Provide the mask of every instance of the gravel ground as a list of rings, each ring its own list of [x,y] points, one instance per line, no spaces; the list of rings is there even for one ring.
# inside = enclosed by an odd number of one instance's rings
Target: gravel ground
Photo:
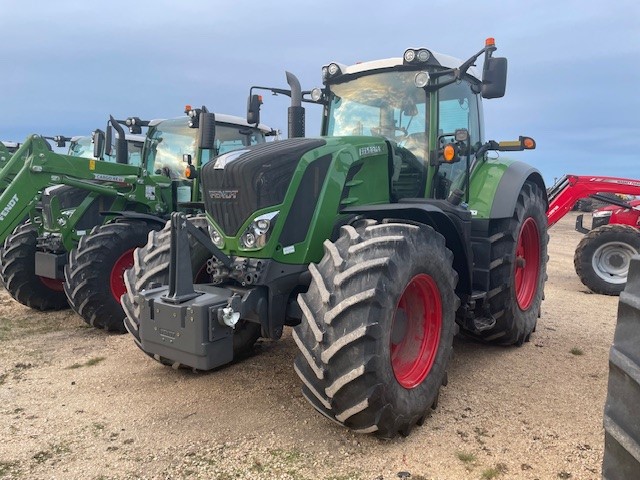
[[[16,303],[2,290],[0,299],[0,478],[28,479],[166,479],[393,479],[408,473],[411,479],[600,479],[603,445],[602,413],[606,392],[609,352],[616,320],[617,298],[591,294],[579,281],[573,269],[573,252],[582,235],[573,230],[574,213],[551,229],[549,275],[541,319],[531,341],[520,348],[496,348],[456,339],[448,386],[442,392],[438,408],[422,427],[416,428],[409,437],[386,441],[349,432],[318,415],[302,398],[292,364],[297,349],[288,330],[280,342],[260,342],[255,356],[214,372],[196,374],[163,367],[139,352],[127,335],[111,335],[87,327],[79,317],[69,312],[40,314]]]

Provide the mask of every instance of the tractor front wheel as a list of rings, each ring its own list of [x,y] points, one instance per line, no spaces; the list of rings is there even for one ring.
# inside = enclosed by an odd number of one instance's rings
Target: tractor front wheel
[[[302,323],[294,330],[293,337],[300,351],[293,365],[302,382],[302,392],[311,405],[323,415],[356,431],[390,438],[399,433],[407,435],[415,424],[421,424],[431,407],[435,408],[440,388],[446,381],[446,371],[452,352],[456,310],[460,302],[454,292],[458,276],[452,267],[453,254],[445,247],[444,238],[430,227],[395,223],[377,223],[370,221],[360,229],[345,225],[337,242],[324,241],[325,254],[319,265],[309,265],[312,280],[308,292],[300,295],[298,301],[303,313]]]
[[[35,274],[35,256],[37,249],[37,229],[32,223],[25,223],[17,227],[11,235],[7,237],[0,251],[0,261],[2,266],[0,272],[0,279],[7,292],[17,301],[31,308],[43,311],[61,310],[69,307],[63,288],[63,281],[42,277]]]
[[[619,295],[625,288],[631,258],[640,252],[640,232],[632,226],[619,224],[607,224],[592,230],[582,238],[574,254],[574,267],[582,283],[595,293],[607,295]]]
[[[94,227],[89,233],[81,238],[76,248],[69,253],[69,261],[65,268],[65,292],[72,307],[89,325],[109,331],[125,333],[124,320],[125,314],[120,303],[121,296],[125,293],[124,272],[133,266],[133,251],[147,242],[148,232],[159,226],[144,222],[118,218],[118,221]]]

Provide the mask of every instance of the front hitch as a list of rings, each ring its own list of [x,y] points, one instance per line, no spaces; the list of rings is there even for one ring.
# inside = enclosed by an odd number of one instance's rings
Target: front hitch
[[[207,284],[193,284],[189,235],[205,246],[219,262],[228,267],[232,267],[233,261],[215,246],[206,234],[192,224],[183,213],[175,212],[171,218],[171,244],[169,285],[143,290],[140,294],[139,332],[142,349],[150,355],[173,365],[183,365],[200,370],[210,370],[233,361],[233,337],[236,324],[240,319],[260,323],[261,316],[266,316],[268,298],[266,289],[260,287],[248,288],[222,288]]]

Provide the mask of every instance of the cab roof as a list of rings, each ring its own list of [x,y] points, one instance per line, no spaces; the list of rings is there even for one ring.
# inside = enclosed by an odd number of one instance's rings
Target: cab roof
[[[355,74],[369,71],[389,69],[406,65],[401,57],[393,57],[389,58],[357,63],[353,65],[347,66],[339,64],[343,75]],[[447,68],[456,68],[462,65],[463,61],[457,58],[451,56],[430,51],[432,58],[441,66]],[[471,67],[467,70],[467,74],[480,81],[481,77],[475,67]],[[432,65],[437,64],[431,60],[425,65]],[[412,68],[420,69],[418,64]],[[419,51],[419,48],[414,49]]]
[[[273,131],[273,129],[261,123],[257,125],[251,124],[248,123],[245,118],[240,117],[226,114],[216,113],[215,114],[216,123],[224,123],[229,124],[236,125],[240,127],[251,128],[258,128],[261,132],[265,133],[269,133]],[[154,126],[167,119],[154,119],[150,121],[149,126]],[[186,116],[184,117],[176,117],[179,118],[187,118]]]

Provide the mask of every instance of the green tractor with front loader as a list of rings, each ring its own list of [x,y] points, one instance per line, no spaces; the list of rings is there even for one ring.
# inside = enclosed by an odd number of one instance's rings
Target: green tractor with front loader
[[[458,331],[481,342],[522,346],[536,329],[546,277],[547,249],[546,189],[540,172],[523,162],[488,156],[489,151],[515,151],[536,148],[529,136],[506,142],[484,141],[481,100],[505,95],[507,59],[492,57],[496,45],[490,38],[483,49],[464,62],[423,48],[406,50],[402,57],[345,66],[335,62],[322,67],[323,88],[311,91],[311,99],[323,106],[322,138],[295,138],[222,155],[204,167],[201,176],[206,214],[189,218],[177,212],[165,229],[150,234],[149,243],[134,253],[134,267],[126,273],[127,294],[123,298],[127,328],[145,354],[166,365],[203,370],[218,368],[245,353],[259,336],[278,340],[286,325],[295,327],[292,336],[299,349],[294,368],[301,380],[303,395],[319,413],[356,431],[387,437],[409,433],[437,404],[440,387],[446,384],[453,339]],[[300,125],[300,103],[290,109],[290,125]],[[481,75],[473,66],[479,56],[485,56]]]
[[[144,245],[151,230],[162,228],[173,211],[197,212],[202,210],[198,184],[197,171],[211,158],[230,149],[264,142],[271,130],[264,126],[252,127],[242,118],[210,113],[205,109],[188,108],[188,116],[165,120],[143,121],[134,116],[122,121],[112,119],[106,133],[94,137],[95,152],[104,152],[104,159],[115,157],[115,162],[52,153],[42,137],[30,136],[0,175],[7,178],[9,186],[0,197],[0,239],[1,281],[13,298],[29,307],[42,310],[56,310],[71,306],[88,324],[108,330],[124,332],[123,315],[119,300],[124,291],[123,272],[132,265],[132,252],[136,247]],[[72,145],[74,155],[84,155],[92,147],[79,141]],[[117,130],[116,153],[111,148],[113,130]],[[216,126],[221,133],[215,142],[210,133]],[[147,137],[140,137],[141,127],[148,127]],[[131,134],[144,142],[131,143]],[[126,134],[122,124],[130,129]]]

